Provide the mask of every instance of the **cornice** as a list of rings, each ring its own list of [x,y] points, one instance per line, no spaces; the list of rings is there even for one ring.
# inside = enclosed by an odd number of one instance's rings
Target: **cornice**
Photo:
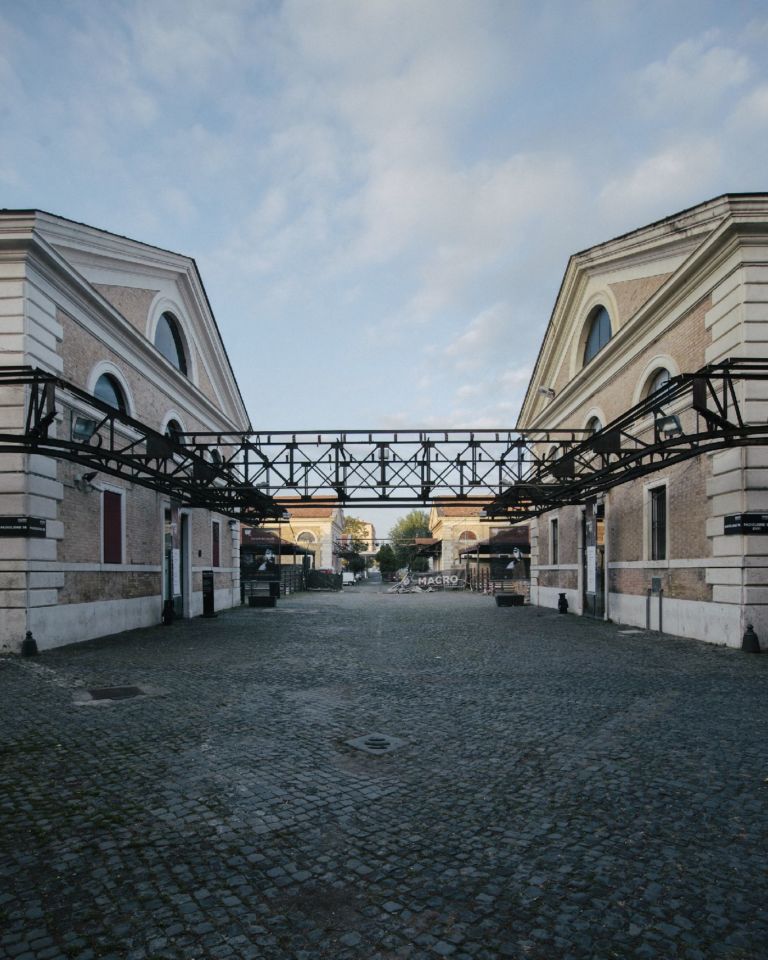
[[[77,222],[39,211],[36,217],[36,227],[53,246],[69,248],[80,257],[93,259],[94,264],[110,263],[114,266],[128,262],[140,266],[142,270],[177,271],[186,263],[192,262],[190,257]]]

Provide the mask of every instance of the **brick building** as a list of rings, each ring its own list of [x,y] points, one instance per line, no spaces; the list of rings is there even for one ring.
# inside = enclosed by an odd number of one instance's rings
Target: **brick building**
[[[439,542],[439,566],[444,569],[460,566],[463,562],[460,556],[461,551],[471,547],[497,532],[496,528],[491,529],[488,523],[481,520],[482,511],[487,501],[482,501],[476,505],[470,504],[455,505],[447,504],[436,504],[431,507],[429,518],[430,535]]]
[[[768,357],[768,194],[723,196],[571,256],[526,395],[518,425],[521,429],[566,427],[599,430],[644,398],[654,394],[662,405],[667,378],[728,358]],[[616,487],[584,506],[569,506],[544,514],[532,523],[532,602],[555,607],[561,592],[566,594],[571,610],[628,624],[657,628],[660,610],[666,632],[737,646],[748,623],[768,639],[768,536],[727,535],[723,518],[739,512],[768,511],[768,453],[764,447],[736,447],[687,460]],[[764,421],[768,412],[768,383],[739,383],[741,409],[746,421]],[[670,407],[663,412],[686,419],[692,413]],[[649,417],[645,435],[653,436],[653,420]],[[544,455],[558,456],[556,445]]]
[[[332,505],[298,503],[294,505],[288,501],[286,506],[291,519],[288,523],[264,523],[264,528],[278,533],[281,538],[294,543],[311,552],[314,557],[314,568],[320,570],[331,570],[336,573],[341,572],[342,564],[337,552],[337,547],[341,542],[343,533],[344,517],[342,508]]]
[[[130,417],[172,438],[187,431],[247,430],[250,424],[194,260],[41,211],[0,211],[0,353],[3,365],[31,366],[55,373]],[[160,494],[125,480],[40,455],[5,453],[0,464],[0,514],[5,518],[32,517],[40,526],[41,537],[0,537],[0,649],[16,649],[29,629],[41,649],[159,622],[165,601],[170,600],[178,616],[195,616],[202,611],[202,571],[213,571],[216,606],[222,608],[239,602],[239,537],[236,522],[201,508],[190,510]],[[96,423],[93,409],[73,401],[71,405],[57,403],[54,435],[66,439]],[[0,403],[3,433],[23,433],[26,386],[4,386]],[[126,443],[131,441],[131,430],[123,427]]]

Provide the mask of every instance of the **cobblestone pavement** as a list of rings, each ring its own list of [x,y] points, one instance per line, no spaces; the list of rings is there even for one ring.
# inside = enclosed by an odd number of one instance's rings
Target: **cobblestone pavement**
[[[768,953],[766,693],[768,658],[529,608],[497,608],[491,599],[470,594],[387,595],[371,585],[337,594],[302,594],[281,601],[275,610],[244,609],[45,653],[39,659],[1,659],[0,956],[18,960],[192,958],[450,958],[461,960],[506,957],[545,960],[631,958],[763,960]],[[375,756],[346,743],[368,733],[404,740],[397,749]],[[90,688],[138,685],[141,697],[88,703]]]

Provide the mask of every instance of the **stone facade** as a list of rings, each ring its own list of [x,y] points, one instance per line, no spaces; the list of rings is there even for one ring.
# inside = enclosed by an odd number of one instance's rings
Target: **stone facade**
[[[288,523],[265,523],[263,528],[275,532],[284,540],[295,543],[314,552],[314,568],[318,570],[331,570],[339,574],[342,569],[342,562],[337,554],[343,538],[344,515],[341,507],[299,504],[292,505],[285,503],[291,519]]]
[[[733,357],[768,357],[768,195],[727,195],[571,257],[520,416],[520,428],[585,428],[595,417],[605,426],[647,396],[652,378],[663,368],[672,376]],[[725,514],[768,510],[768,451],[756,446],[703,455],[615,487],[589,507],[563,507],[532,522],[532,599],[553,607],[563,591],[573,612],[588,612],[622,623],[657,629],[661,615],[664,631],[737,646],[748,622],[768,641],[768,538],[724,535]],[[758,381],[738,384],[742,412],[747,422],[764,422],[768,413],[768,385]],[[599,307],[608,309],[612,336],[588,362],[584,360],[591,319]],[[666,513],[664,556],[654,559],[651,525],[653,491],[663,490]],[[694,412],[670,407],[664,413],[679,415],[684,431],[694,427]],[[586,550],[591,522],[597,535],[595,557]],[[597,580],[592,592],[588,563],[594,563]],[[653,438],[653,423],[649,415],[644,437]],[[554,389],[554,398],[545,397],[540,388]],[[553,522],[557,527],[557,556],[553,542]]]
[[[449,505],[435,505],[430,509],[429,523],[430,535],[440,542],[440,569],[447,569],[462,565],[464,561],[459,558],[459,551],[488,538],[491,532],[490,525],[479,518],[485,502],[476,506],[472,505],[453,506]]]
[[[106,373],[119,388],[129,416],[162,433],[172,419],[183,430],[248,430],[249,423],[228,359],[193,260],[38,211],[4,211],[0,213],[0,364],[43,368],[92,394],[100,376]],[[159,622],[163,603],[170,593],[179,616],[194,616],[202,612],[202,570],[214,569],[215,605],[220,609],[239,602],[239,537],[235,522],[205,510],[180,507],[159,494],[128,480],[97,472],[86,481],[82,466],[37,455],[7,454],[0,465],[0,515],[45,519],[45,538],[0,538],[1,599],[5,614],[0,623],[0,649],[15,650],[30,630],[41,649]],[[23,432],[26,399],[23,386],[1,389],[2,431]],[[163,314],[171,316],[180,337],[186,370],[165,357],[154,344],[155,331]],[[81,408],[59,399],[53,435],[66,439]],[[107,499],[111,517],[122,529],[110,548],[119,555],[105,557]]]

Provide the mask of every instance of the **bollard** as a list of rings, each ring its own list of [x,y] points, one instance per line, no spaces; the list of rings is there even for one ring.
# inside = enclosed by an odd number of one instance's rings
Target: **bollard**
[[[27,631],[25,638],[22,642],[21,647],[21,656],[26,657],[34,656],[38,655],[38,650],[36,642],[31,631]]]
[[[562,614],[567,614],[568,610],[568,601],[565,592],[559,593],[558,607],[558,611]]]
[[[741,650],[745,652],[752,653],[760,653],[761,651],[758,638],[753,628],[753,624],[748,624],[745,632],[743,635]]]
[[[214,606],[214,574],[211,569],[202,571],[203,618],[216,618]]]

